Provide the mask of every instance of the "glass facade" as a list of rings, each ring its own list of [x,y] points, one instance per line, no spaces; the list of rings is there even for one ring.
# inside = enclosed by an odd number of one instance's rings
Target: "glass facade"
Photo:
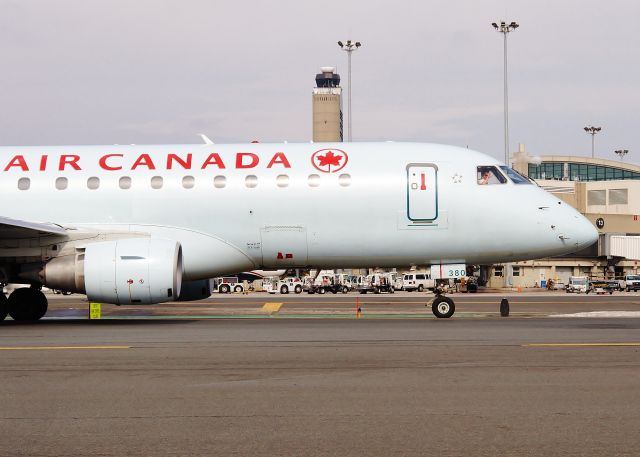
[[[565,180],[578,181],[598,181],[615,180],[640,179],[640,173],[613,167],[581,163],[571,163],[543,162],[539,164],[528,164],[528,174],[530,178],[535,179]],[[567,164],[568,174],[566,177],[564,171]]]

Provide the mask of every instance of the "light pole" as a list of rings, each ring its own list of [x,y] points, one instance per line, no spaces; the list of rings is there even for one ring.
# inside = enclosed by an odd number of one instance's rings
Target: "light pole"
[[[595,135],[601,131],[601,127],[587,126],[585,127],[584,128],[585,132],[589,133],[592,137],[592,158],[594,158],[594,146],[595,142],[594,141]]]
[[[352,140],[352,118],[351,97],[352,93],[351,86],[351,58],[352,52],[356,50],[361,46],[361,42],[354,42],[351,40],[346,40],[345,42],[339,41],[337,42],[341,49],[347,52],[348,56],[348,141],[351,142]]]
[[[629,151],[626,149],[618,149],[620,150],[615,150],[614,153],[620,157],[620,161],[623,161],[625,155],[628,154]]]
[[[509,144],[508,121],[508,74],[507,67],[508,69],[507,48],[507,34],[513,31],[519,27],[519,24],[513,21],[509,24],[503,21],[499,25],[495,22],[491,24],[495,30],[503,34],[504,44],[504,121],[505,153],[505,159],[504,161],[507,166],[509,165]]]

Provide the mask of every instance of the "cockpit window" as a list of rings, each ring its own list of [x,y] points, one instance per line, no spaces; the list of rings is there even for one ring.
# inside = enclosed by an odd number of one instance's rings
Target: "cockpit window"
[[[514,184],[531,184],[531,181],[514,170],[506,166],[499,166]]]
[[[484,185],[503,184],[507,182],[506,178],[502,174],[495,166],[478,166],[477,169],[477,181],[479,185]]]

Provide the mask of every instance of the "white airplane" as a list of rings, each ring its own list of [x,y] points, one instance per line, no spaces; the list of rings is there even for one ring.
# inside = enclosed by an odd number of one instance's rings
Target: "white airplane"
[[[33,287],[16,289],[7,299],[0,293],[0,320],[10,314],[14,320],[37,320],[45,314],[48,306],[40,286],[86,294],[90,301],[118,304],[152,304],[170,301],[200,299],[209,295],[207,278],[256,269],[281,270],[291,268],[345,268],[367,265],[386,267],[409,265],[483,264],[529,259],[572,253],[597,241],[596,228],[578,212],[491,157],[475,151],[441,144],[390,143],[177,145],[146,146],[0,147],[0,201],[4,212],[0,220],[0,283],[30,283]],[[431,310],[439,317],[450,317],[456,308],[450,297],[437,296]]]

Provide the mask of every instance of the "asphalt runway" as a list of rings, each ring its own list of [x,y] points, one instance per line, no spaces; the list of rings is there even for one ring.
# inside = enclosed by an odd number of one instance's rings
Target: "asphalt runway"
[[[640,295],[630,294],[596,297],[549,295],[512,297],[512,317],[498,318],[499,296],[457,297],[460,313],[450,320],[433,318],[415,296],[367,297],[361,319],[351,314],[354,295],[317,297],[254,296],[218,297],[194,303],[139,308],[146,314],[132,315],[128,308],[104,307],[106,320],[90,321],[82,316],[87,304],[76,296],[54,298],[46,320],[31,324],[7,321],[0,325],[0,377],[3,388],[0,416],[2,456],[122,455],[353,456],[419,456],[640,455],[640,318],[629,317],[640,309]],[[553,315],[600,311],[624,313],[618,318],[549,317]],[[278,312],[256,312],[276,297],[284,303]],[[184,305],[191,311],[172,317]],[[334,309],[341,318],[323,315]],[[225,314],[235,305],[237,316]]]

